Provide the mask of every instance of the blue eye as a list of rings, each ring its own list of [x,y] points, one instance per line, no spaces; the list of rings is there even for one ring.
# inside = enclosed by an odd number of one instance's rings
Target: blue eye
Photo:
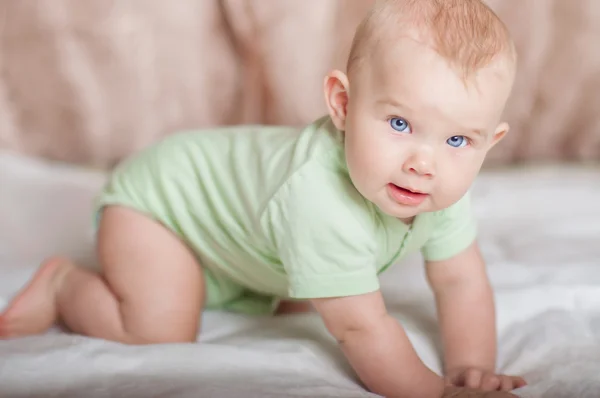
[[[395,130],[399,132],[406,133],[410,133],[411,131],[410,127],[408,123],[405,119],[401,118],[391,118],[389,122],[391,127]]]
[[[467,138],[463,136],[453,136],[447,140],[447,143],[451,146],[457,148],[467,146],[468,142]]]

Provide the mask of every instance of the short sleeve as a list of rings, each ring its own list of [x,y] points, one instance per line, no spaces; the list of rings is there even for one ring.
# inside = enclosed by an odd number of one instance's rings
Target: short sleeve
[[[465,250],[475,240],[477,233],[477,228],[475,218],[472,212],[470,192],[453,205],[435,214],[434,229],[432,235],[427,241],[422,249],[422,253],[426,261],[438,261],[451,258]]]
[[[290,297],[300,299],[350,296],[369,293],[379,289],[379,283],[376,267],[376,243],[373,228],[373,217],[367,204],[347,181],[332,172],[317,172],[308,167],[292,177],[270,202],[265,215],[265,221],[272,230],[272,237],[279,257],[288,276]]]

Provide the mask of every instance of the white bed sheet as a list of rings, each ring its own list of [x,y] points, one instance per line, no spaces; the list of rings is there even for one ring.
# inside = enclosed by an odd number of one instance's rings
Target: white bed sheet
[[[517,392],[521,397],[600,397],[600,191],[600,169],[595,167],[541,167],[530,169],[487,171],[479,178],[474,189],[474,200],[480,223],[480,238],[496,293],[500,347],[499,366],[506,372],[524,374],[531,385]],[[223,313],[204,314],[201,344],[132,347],[66,334],[56,329],[43,336],[0,342],[0,397],[373,397],[358,384],[317,317],[311,314],[273,318],[253,318]],[[0,307],[21,287],[44,256],[57,252],[66,253],[91,263],[91,199],[104,180],[102,173],[42,162],[5,153],[0,155]],[[382,280],[389,307],[404,324],[422,359],[437,372],[441,368],[433,304],[417,256],[392,268]]]

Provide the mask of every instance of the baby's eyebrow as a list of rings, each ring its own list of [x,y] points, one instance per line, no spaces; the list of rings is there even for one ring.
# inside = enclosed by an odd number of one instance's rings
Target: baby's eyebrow
[[[485,138],[487,135],[487,133],[485,129],[477,128],[466,128],[465,126],[461,127],[460,127],[460,123],[457,127],[458,127],[458,131],[460,131],[464,133],[462,134],[467,133],[472,134],[481,138]]]
[[[401,102],[393,98],[389,97],[385,97],[377,100],[377,105],[389,105],[395,108],[408,109],[410,108]]]
[[[466,126],[459,124],[457,124],[458,130],[464,132],[470,133],[474,135],[478,136],[481,138],[485,138],[487,135],[487,130],[484,128],[467,128]]]

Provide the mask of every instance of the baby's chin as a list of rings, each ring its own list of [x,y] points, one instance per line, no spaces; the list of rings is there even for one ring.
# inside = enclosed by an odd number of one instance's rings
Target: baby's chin
[[[380,211],[388,216],[396,218],[404,222],[409,222],[417,216],[422,213],[430,211],[427,205],[423,204],[419,206],[404,206],[393,202],[384,203],[376,204]]]

